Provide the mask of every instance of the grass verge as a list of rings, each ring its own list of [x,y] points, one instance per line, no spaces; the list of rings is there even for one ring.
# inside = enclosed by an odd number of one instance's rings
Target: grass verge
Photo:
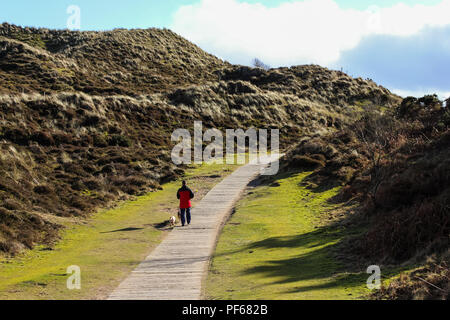
[[[124,203],[116,208],[99,212],[88,220],[82,220],[66,222],[62,238],[53,248],[39,247],[13,258],[0,257],[0,300],[75,299],[104,299],[160,242],[170,229],[165,228],[164,223],[172,215],[176,215],[177,201],[175,194],[180,185],[178,181],[163,185],[163,190]],[[234,165],[205,164],[188,170],[185,177],[196,195],[194,206],[212,187],[238,167]],[[68,277],[67,268],[73,265],[79,266],[81,270],[81,290],[68,290],[66,284]]]
[[[206,299],[226,299],[303,300],[354,299],[363,297],[370,293],[366,286],[366,282],[369,276],[366,272],[354,273],[343,272],[343,266],[338,262],[333,253],[338,243],[350,232],[336,224],[328,224],[324,221],[330,216],[325,213],[335,210],[340,206],[327,201],[339,192],[339,187],[326,190],[313,191],[305,187],[302,183],[311,173],[302,173],[293,175],[284,174],[271,185],[260,186],[251,190],[245,198],[238,203],[235,213],[225,227],[218,243],[206,284],[205,295]]]

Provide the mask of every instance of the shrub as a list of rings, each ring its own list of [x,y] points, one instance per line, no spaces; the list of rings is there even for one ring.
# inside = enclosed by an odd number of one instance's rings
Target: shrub
[[[397,111],[398,117],[406,117],[415,118],[420,114],[426,111],[440,110],[443,104],[438,98],[436,94],[432,95],[427,95],[419,99],[412,97],[408,97],[403,100],[400,106]]]
[[[300,147],[299,153],[308,154],[326,154],[327,150],[327,148],[325,144],[320,140],[316,139],[306,143]]]
[[[131,158],[125,155],[119,155],[110,159],[110,162],[114,163],[127,164],[131,163],[132,162]]]
[[[70,206],[80,210],[84,213],[86,212],[86,211],[89,207],[89,205],[85,199],[79,196],[72,196],[72,197],[68,199],[68,204],[69,202]]]
[[[59,146],[59,145],[64,144],[71,144],[73,143],[73,139],[71,135],[64,133],[56,133],[54,134],[53,135],[54,143]]]
[[[319,161],[324,164],[325,164],[327,160],[325,156],[322,154],[314,154],[316,155],[312,155],[311,158],[312,158]]]
[[[93,138],[93,143],[95,147],[104,148],[108,146],[108,143],[104,136],[96,135]]]
[[[450,190],[447,190],[446,194],[437,199],[429,199],[421,202],[417,202],[411,206],[389,212],[383,215],[378,215],[377,222],[366,235],[363,244],[363,252],[368,253],[372,256],[397,261],[403,261],[413,257],[418,250],[424,248],[433,242],[442,242],[442,249],[446,249],[447,238],[450,231],[450,222],[448,214],[448,208],[450,204]]]
[[[348,201],[354,197],[357,193],[355,189],[352,187],[347,185],[343,187],[339,194],[340,200],[344,202],[347,201]]]
[[[71,186],[73,190],[80,191],[81,191],[87,187],[83,184],[83,182],[78,179],[74,181]]]
[[[34,188],[34,192],[38,194],[44,195],[45,194],[49,194],[53,192],[53,190],[50,186],[44,185],[39,185]]]
[[[17,220],[15,215],[7,209],[2,207],[0,207],[0,223],[7,224],[12,220]]]
[[[89,115],[85,117],[82,123],[82,126],[87,126],[87,127],[91,126],[95,126],[100,123],[101,118],[99,116],[95,115]]]
[[[31,139],[32,140],[43,146],[51,146],[55,144],[55,142],[53,138],[50,134],[45,132],[40,131],[32,134]]]
[[[290,162],[291,167],[299,168],[308,170],[311,169],[316,169],[325,166],[325,162],[321,160],[315,159],[315,158],[303,155],[295,155]]]
[[[130,185],[126,185],[122,187],[122,190],[126,193],[132,195],[139,195],[140,193],[140,189],[136,186]]]
[[[109,145],[112,146],[131,147],[132,144],[130,139],[128,137],[121,135],[112,135],[109,139]]]
[[[64,163],[63,166],[64,170],[68,173],[72,173],[77,175],[80,177],[86,176],[86,173],[83,168],[79,165],[75,163]]]
[[[256,58],[255,58],[252,63],[254,67],[259,68],[266,70],[268,70],[272,68],[268,65],[262,62],[260,59]]]
[[[118,177],[113,177],[112,182],[115,185],[122,188],[122,187],[127,186],[133,186],[142,187],[147,185],[147,180],[143,178],[137,176],[123,177],[125,176],[120,176]]]
[[[101,173],[103,173],[110,174],[115,172],[115,170],[114,166],[110,165],[106,165],[101,169]]]
[[[100,181],[98,179],[92,178],[90,179],[83,180],[83,184],[90,190],[100,190],[102,189],[102,185]]]
[[[8,140],[19,145],[28,145],[30,139],[30,135],[23,129],[18,128],[14,128],[12,129],[8,129],[4,132],[3,137]]]
[[[442,102],[441,102],[436,94],[432,94],[434,95],[426,95],[418,100],[418,103],[425,106],[425,107],[437,110],[439,110],[442,105]]]
[[[408,274],[403,274],[398,278],[389,283],[387,286],[383,286],[372,295],[373,298],[387,300],[449,300],[450,296],[450,256],[447,252],[447,256],[444,256],[437,259],[433,258],[429,259],[424,267],[419,268]]]
[[[147,185],[147,183],[146,179],[136,176],[130,176],[132,177],[128,177],[125,182],[130,185],[139,186],[137,187],[142,187],[146,185]]]
[[[449,105],[446,108],[446,109],[442,117],[442,120],[446,126],[450,126],[450,103],[446,103]],[[450,100],[450,99],[448,100],[449,102]]]
[[[13,199],[6,199],[3,204],[4,208],[8,209],[9,210],[18,210],[22,207],[20,203]]]

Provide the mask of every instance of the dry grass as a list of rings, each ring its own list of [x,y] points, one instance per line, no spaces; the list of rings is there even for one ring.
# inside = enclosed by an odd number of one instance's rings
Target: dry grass
[[[325,166],[316,166],[317,171],[311,179],[316,185],[339,184],[345,186],[334,201],[359,201],[362,221],[369,221],[367,232],[351,243],[353,252],[360,258],[383,263],[396,263],[414,259],[421,262],[426,255],[444,251],[448,248],[448,235],[450,231],[449,211],[450,205],[450,163],[448,159],[450,155],[450,121],[446,120],[445,114],[448,110],[438,107],[435,100],[426,97],[415,101],[416,105],[411,105],[410,99],[405,99],[396,116],[390,113],[385,115],[368,113],[349,127],[332,135],[304,140],[286,155],[287,169],[294,168],[298,159],[312,159],[319,153],[325,160]],[[404,113],[405,103],[409,104],[409,113]]]
[[[448,300],[450,297],[450,271],[449,264],[450,262],[449,255],[447,252],[447,255],[440,258],[430,258],[425,266],[418,269],[410,273],[402,274],[396,279],[384,286],[371,297],[375,299],[400,300]]]
[[[360,106],[389,108],[399,103],[398,97],[373,82],[352,78],[342,73],[317,66],[304,66],[266,70],[231,65],[210,55],[169,30],[117,30],[105,32],[76,32],[27,28],[2,23],[0,30],[0,205],[5,217],[12,214],[18,217],[17,222],[5,223],[1,233],[2,248],[29,247],[44,241],[51,242],[57,235],[49,229],[51,217],[85,217],[99,208],[108,207],[115,202],[158,189],[162,183],[175,179],[184,171],[171,165],[170,152],[173,145],[170,139],[173,130],[180,128],[192,129],[194,120],[202,120],[205,128],[280,128],[282,148],[297,142],[301,136],[322,134],[339,129],[349,123]],[[316,151],[309,160],[322,167],[325,160]],[[20,235],[21,224],[29,225],[27,237]],[[29,216],[41,216],[44,223],[31,223]]]
[[[144,30],[117,30],[106,32],[72,32],[65,30],[53,30],[17,27],[6,23],[0,26],[0,53],[5,57],[0,60],[0,92],[67,91],[80,91],[91,94],[120,94],[133,95],[146,92],[159,92],[193,83],[202,83],[216,79],[214,71],[229,65],[215,57],[206,53],[191,43],[169,30],[152,29]]]

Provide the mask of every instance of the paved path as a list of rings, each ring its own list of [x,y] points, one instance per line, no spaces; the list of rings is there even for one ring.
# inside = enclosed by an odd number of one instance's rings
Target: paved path
[[[202,291],[202,283],[207,274],[210,259],[214,251],[218,235],[223,224],[230,214],[235,204],[250,181],[257,177],[264,165],[248,164],[238,169],[211,190],[192,211],[193,215],[191,226],[175,228],[163,241],[119,286],[110,296],[109,300],[200,300]]]

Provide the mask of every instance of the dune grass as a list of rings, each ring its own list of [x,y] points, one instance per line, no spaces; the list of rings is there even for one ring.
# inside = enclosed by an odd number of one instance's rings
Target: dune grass
[[[163,190],[124,203],[114,209],[100,212],[87,220],[72,221],[67,223],[61,239],[53,248],[39,247],[13,258],[0,258],[0,300],[11,299],[103,299],[139,264],[164,237],[170,229],[163,226],[171,215],[176,215],[177,201],[175,195],[181,184],[177,181],[163,185]],[[230,165],[206,164],[188,170],[185,178],[197,196],[193,205],[203,197],[211,188],[238,167]],[[79,266],[81,270],[81,290],[68,290],[66,284],[68,277],[67,268],[73,265]]]
[[[209,299],[262,299],[266,300],[317,299],[353,299],[362,297],[369,293],[365,283],[369,275],[364,272],[358,273],[343,273],[341,266],[330,252],[345,235],[344,229],[324,223],[325,213],[337,206],[326,201],[338,193],[340,187],[319,191],[312,191],[300,184],[310,173],[280,176],[276,184],[260,186],[254,189],[242,200],[238,204],[235,213],[225,227],[219,241],[211,266],[206,285],[205,296]]]

